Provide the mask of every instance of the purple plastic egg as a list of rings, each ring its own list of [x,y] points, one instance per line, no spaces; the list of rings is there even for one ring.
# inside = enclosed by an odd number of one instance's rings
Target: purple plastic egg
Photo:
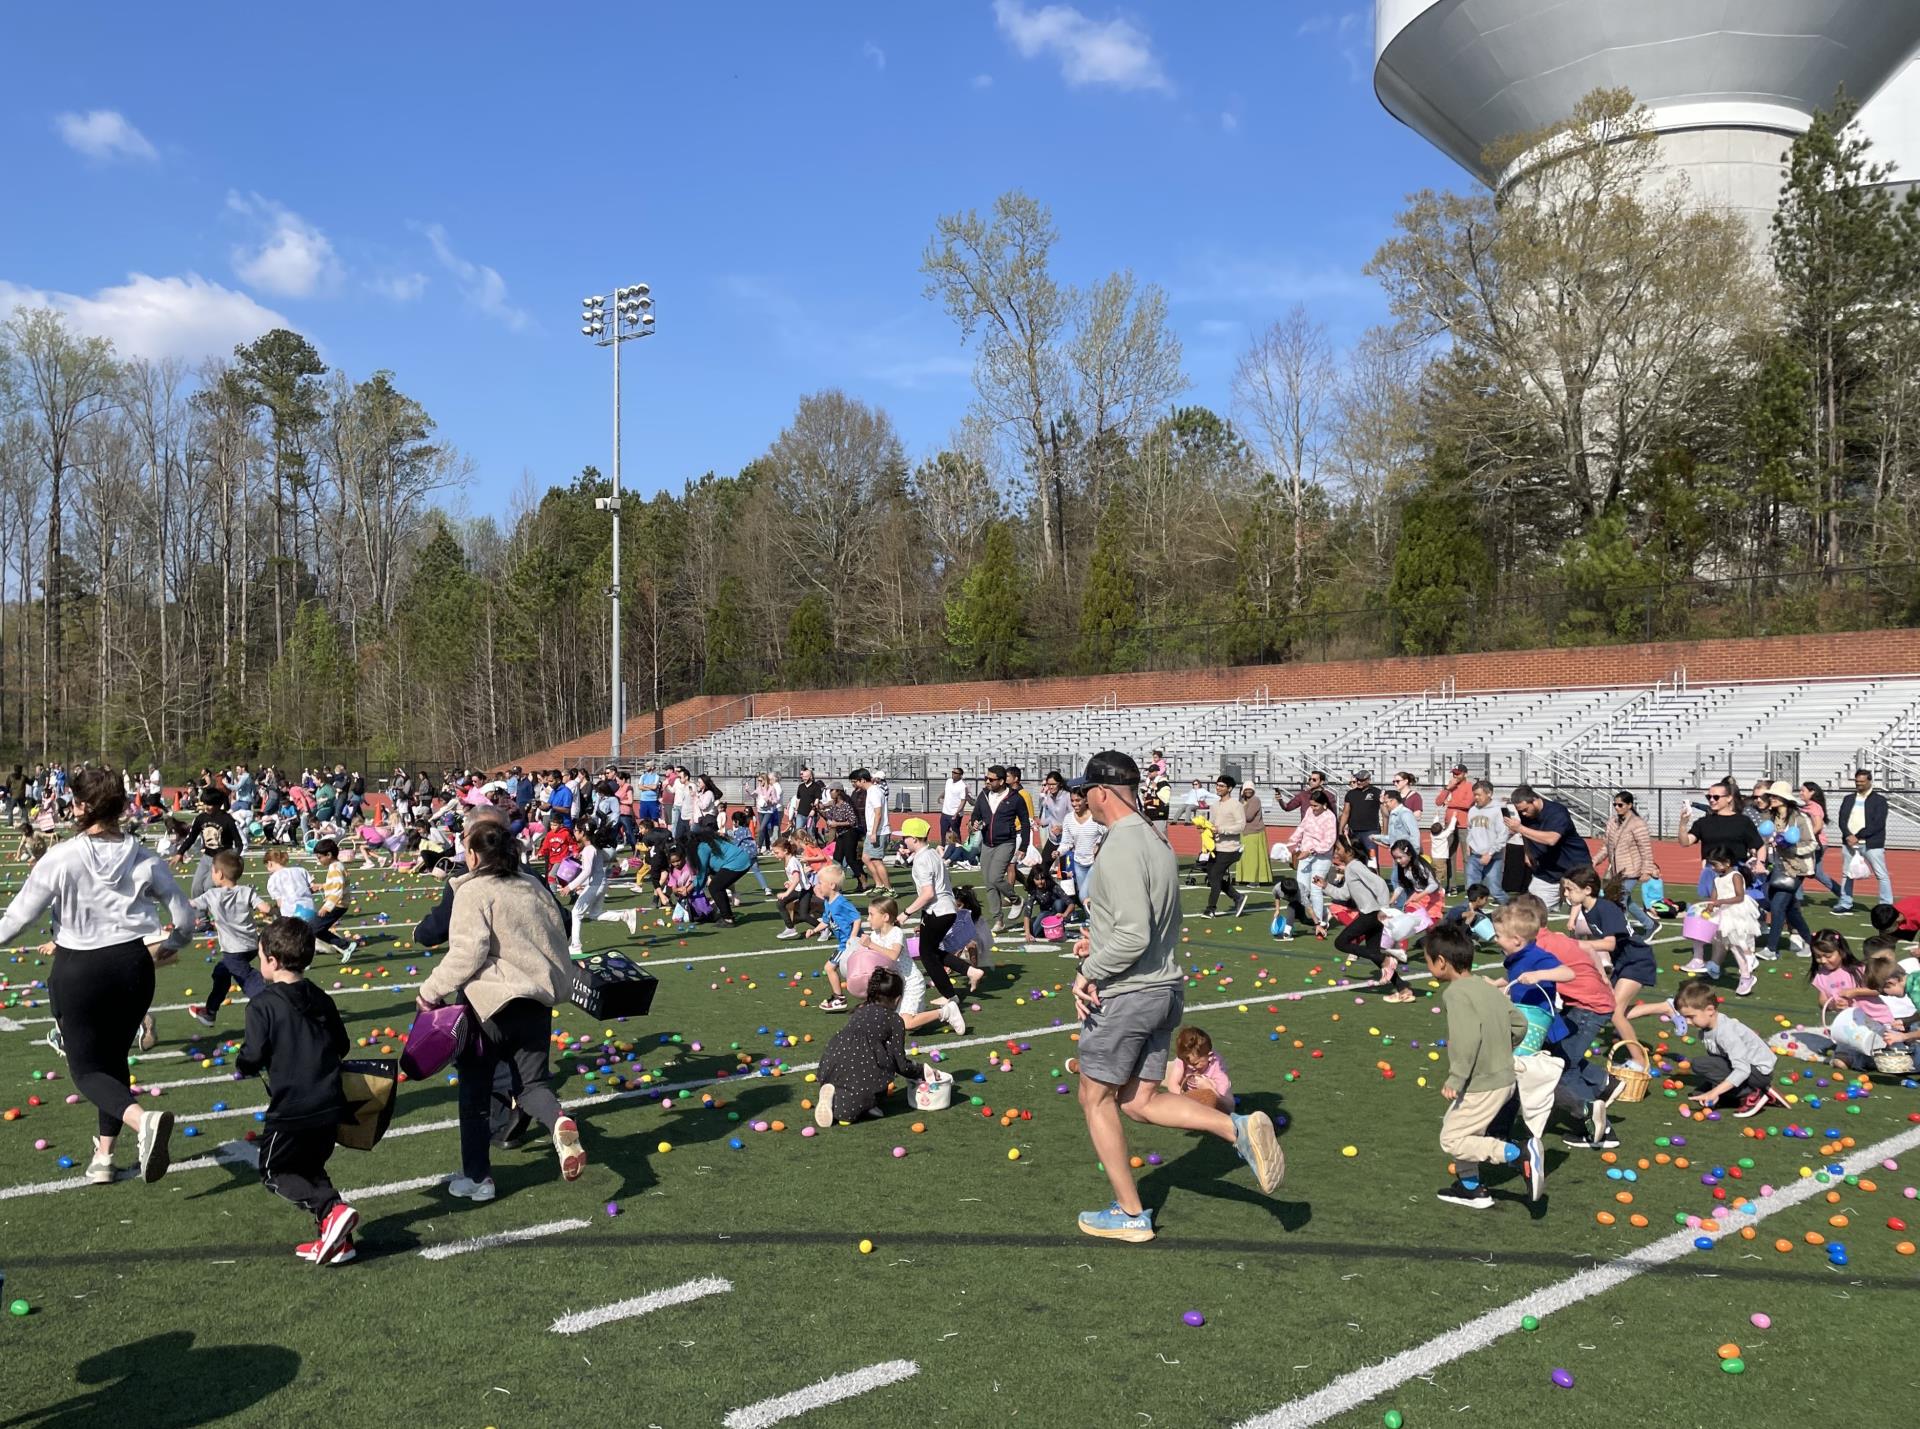
[[[1189,1310],[1183,1314],[1182,1319],[1187,1326],[1196,1328],[1205,1325],[1206,1321],[1205,1315],[1196,1310]]]
[[[1574,1384],[1574,1378],[1570,1371],[1564,1368],[1555,1368],[1551,1373],[1551,1382],[1557,1387],[1564,1389],[1571,1389]]]

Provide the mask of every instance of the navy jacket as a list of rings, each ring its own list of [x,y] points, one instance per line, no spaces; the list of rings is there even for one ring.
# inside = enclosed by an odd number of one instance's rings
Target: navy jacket
[[[1861,832],[1858,836],[1859,844],[1867,848],[1878,849],[1885,847],[1887,804],[1885,797],[1877,790],[1872,790],[1867,795]],[[1838,819],[1838,833],[1843,840],[1858,795],[1850,792],[1841,801]]]

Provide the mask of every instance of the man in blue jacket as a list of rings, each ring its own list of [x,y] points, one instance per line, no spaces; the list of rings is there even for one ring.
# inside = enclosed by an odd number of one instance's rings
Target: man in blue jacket
[[[1863,858],[1877,879],[1879,902],[1889,905],[1895,900],[1885,854],[1887,803],[1884,795],[1874,788],[1871,771],[1859,768],[1854,776],[1855,791],[1845,796],[1839,807],[1838,824],[1843,840],[1845,865],[1850,865],[1856,854]],[[1839,897],[1832,910],[1836,913],[1844,913],[1852,908],[1854,879],[1844,876]]]

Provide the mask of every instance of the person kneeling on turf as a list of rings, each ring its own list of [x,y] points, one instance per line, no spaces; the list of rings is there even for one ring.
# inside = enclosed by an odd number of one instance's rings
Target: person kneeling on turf
[[[940,1074],[909,1061],[905,1053],[906,1028],[898,1009],[906,989],[905,979],[892,966],[876,967],[866,978],[866,999],[826,1047],[818,1070],[819,1092],[814,1111],[815,1125],[825,1130],[838,1119],[843,1122],[884,1115],[878,1104],[895,1076],[916,1080]]]
[[[351,1044],[330,995],[305,979],[316,949],[313,929],[305,920],[281,917],[266,929],[260,944],[264,987],[247,1003],[245,1041],[235,1063],[242,1077],[267,1072],[271,1094],[259,1148],[259,1174],[267,1189],[307,1210],[317,1221],[317,1238],[296,1247],[295,1255],[317,1265],[341,1265],[356,1258],[351,1235],[359,1217],[333,1187],[326,1170],[347,1107],[340,1083],[340,1065]]]

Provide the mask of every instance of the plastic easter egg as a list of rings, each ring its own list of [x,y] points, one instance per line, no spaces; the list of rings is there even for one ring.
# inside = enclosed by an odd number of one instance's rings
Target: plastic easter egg
[[[874,1248],[873,1242],[869,1239],[862,1239],[858,1244],[858,1252],[863,1255],[871,1254]]]
[[[1206,1318],[1203,1313],[1196,1310],[1189,1310],[1183,1314],[1182,1318],[1184,1325],[1197,1328],[1206,1325]]]
[[[1743,1359],[1736,1357],[1732,1357],[1721,1360],[1721,1368],[1726,1374],[1738,1375],[1744,1373],[1746,1367]]]
[[[1570,1371],[1564,1368],[1554,1368],[1550,1376],[1551,1382],[1557,1387],[1563,1389],[1571,1389],[1574,1385],[1574,1378]]]

